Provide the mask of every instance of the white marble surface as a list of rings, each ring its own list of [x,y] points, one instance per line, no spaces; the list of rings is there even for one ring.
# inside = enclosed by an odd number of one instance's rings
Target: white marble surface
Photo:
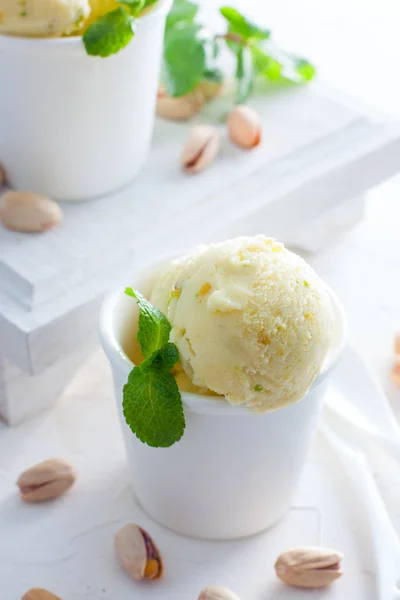
[[[374,600],[373,563],[364,524],[358,513],[358,505],[334,459],[321,440],[317,437],[290,515],[280,524],[267,533],[242,541],[219,543],[188,540],[169,532],[149,520],[131,496],[109,376],[103,356],[98,353],[71,386],[64,397],[50,413],[18,428],[3,431],[0,458],[1,479],[0,498],[0,579],[2,583],[2,600],[14,600],[32,586],[42,586],[59,594],[64,600],[147,598],[157,600],[195,598],[202,587],[212,583],[223,583],[235,589],[243,598],[293,600],[304,597],[301,593],[279,585],[274,576],[272,567],[278,553],[293,545],[322,544],[338,548],[346,554],[346,576],[327,594],[313,593],[313,598]],[[133,584],[119,568],[113,553],[112,538],[119,527],[130,521],[138,522],[153,534],[165,557],[167,572],[165,581],[152,585]],[[68,458],[79,470],[79,478],[75,486],[64,498],[47,505],[23,505],[16,494],[15,481],[18,473],[27,466],[50,455],[60,455]]]
[[[193,543],[166,532],[149,521],[134,503],[129,492],[121,442],[112,396],[110,376],[101,353],[97,353],[84,368],[52,411],[16,429],[0,428],[0,596],[2,600],[18,600],[29,587],[42,586],[54,591],[64,600],[195,599],[200,587],[218,580],[234,588],[244,600],[329,600],[376,600],[373,569],[365,525],[356,500],[346,486],[342,474],[322,440],[317,437],[290,517],[280,526],[268,533],[243,542],[224,544]],[[389,396],[396,413],[400,418],[400,392],[388,379],[394,331],[400,327],[400,182],[397,178],[369,193],[366,219],[334,247],[311,260],[317,269],[336,290],[344,302],[349,321],[350,335],[372,363]],[[327,79],[353,94],[371,100],[400,115],[400,97],[395,79],[399,61],[398,24],[400,5],[393,0],[374,2],[350,0],[322,3],[317,0],[284,0],[268,5],[270,23],[294,40],[293,45],[319,57]],[[346,575],[327,592],[299,592],[277,586],[272,572],[273,559],[285,546],[300,543],[320,543],[334,546],[346,553]],[[120,571],[113,556],[112,537],[119,526],[132,519],[138,520],[154,534],[166,558],[168,573],[164,583],[142,586],[131,583]],[[50,455],[65,455],[79,468],[80,476],[75,488],[61,501],[45,506],[23,506],[19,501],[14,482],[19,472],[36,461]],[[400,535],[400,467],[377,453],[373,458],[376,477],[390,514]],[[256,0],[250,0],[248,5],[257,6]]]

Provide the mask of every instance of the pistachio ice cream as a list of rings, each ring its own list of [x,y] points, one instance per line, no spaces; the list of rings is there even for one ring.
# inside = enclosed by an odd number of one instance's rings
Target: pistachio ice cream
[[[58,37],[71,34],[80,28],[90,13],[90,7],[89,0],[0,0],[0,34],[31,37]]]
[[[301,400],[321,370],[330,347],[334,324],[333,310],[329,293],[323,282],[306,262],[273,239],[260,235],[255,237],[241,237],[205,247],[171,262],[158,277],[151,292],[150,301],[166,315],[172,326],[170,338],[178,347],[181,367],[193,384],[205,392],[223,396],[232,404],[242,404],[262,413]]]

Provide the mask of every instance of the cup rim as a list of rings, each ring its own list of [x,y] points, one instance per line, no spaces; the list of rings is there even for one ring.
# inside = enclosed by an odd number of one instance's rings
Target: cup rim
[[[303,402],[307,396],[323,383],[330,374],[339,359],[347,340],[347,323],[343,306],[335,293],[329,286],[325,284],[332,301],[338,324],[337,334],[335,338],[336,342],[327,357],[320,373],[315,379],[304,397],[300,401],[261,413],[256,413],[241,405],[237,406],[230,404],[225,400],[215,396],[208,396],[190,392],[181,392],[182,401],[186,409],[192,412],[204,414],[252,416],[256,415],[258,417],[297,406]],[[113,327],[113,319],[114,311],[119,301],[125,294],[125,288],[120,287],[107,293],[100,308],[99,329],[100,340],[104,351],[112,366],[125,374],[127,379],[130,372],[135,365],[126,354],[116,336]],[[146,270],[154,270],[162,264],[184,253],[184,251],[166,257],[162,260],[155,261],[149,264]]]
[[[13,35],[11,34],[0,33],[0,44],[6,44],[30,48],[30,47],[41,48],[50,46],[53,47],[55,46],[59,48],[82,46],[82,35],[74,35],[62,37],[34,37]],[[140,22],[143,22],[147,25],[151,25],[153,20],[154,20],[159,16],[169,12],[173,0],[158,0],[157,5],[150,11],[146,14],[140,17]],[[89,58],[102,58],[94,56]]]

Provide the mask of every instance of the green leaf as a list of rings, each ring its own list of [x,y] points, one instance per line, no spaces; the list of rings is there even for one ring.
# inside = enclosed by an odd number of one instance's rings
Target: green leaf
[[[258,46],[254,45],[251,46],[254,67],[257,74],[265,76],[274,81],[280,80],[288,80],[297,83],[309,82],[315,75],[316,69],[308,60],[286,52],[269,41]]]
[[[261,75],[265,74],[269,64],[270,58],[266,53],[257,46],[252,46],[251,50],[253,57],[253,62],[254,68],[256,73]]]
[[[148,8],[157,2],[159,0],[145,0],[144,7],[144,9]]]
[[[253,59],[253,63],[255,71],[258,75],[263,75],[274,81],[279,79],[282,75],[282,71],[283,67],[282,64],[272,57],[266,52],[259,48],[254,45],[251,49]]]
[[[171,326],[167,318],[156,308],[138,292],[128,287],[125,291],[126,294],[136,299],[139,309],[139,328],[137,337],[142,353],[145,358],[150,357],[156,351],[163,347],[168,342]]]
[[[210,57],[213,60],[217,59],[220,53],[221,49],[221,40],[217,38],[215,38],[211,40],[210,47],[211,48]]]
[[[240,12],[233,8],[229,7],[222,7],[220,10],[221,15],[229,22],[229,32],[240,35],[245,40],[253,39],[256,40],[265,40],[269,38],[271,34],[270,30],[257,26],[241,14]]]
[[[142,442],[154,447],[168,447],[180,440],[183,435],[185,427],[185,420],[180,392],[172,373],[155,368],[144,371],[139,367],[134,367],[129,376],[127,384],[123,387],[123,411],[126,422],[132,431]]]
[[[95,56],[106,57],[116,53],[128,45],[134,35],[135,19],[129,15],[124,7],[120,7],[102,16],[88,27],[83,36],[83,41],[87,54]]]
[[[139,328],[137,337],[143,354],[145,358],[140,365],[133,368],[123,389],[123,412],[127,423],[132,431],[142,442],[154,447],[169,447],[182,437],[185,427],[185,420],[180,392],[171,370],[180,358],[177,347],[168,341],[171,327],[166,317],[139,293],[131,288],[126,288],[126,294],[136,299],[139,307]]]
[[[202,79],[203,80],[216,83],[220,83],[222,82],[224,78],[224,74],[222,70],[218,68],[213,68],[215,69],[207,69],[203,72]]]
[[[166,371],[170,371],[179,360],[179,353],[177,348],[175,344],[169,342],[163,346],[163,347],[156,351],[150,356],[143,361],[140,365],[142,372],[148,372],[155,368]]]
[[[220,52],[221,46],[221,39],[208,39],[205,45],[205,51],[206,55],[205,64],[205,68],[202,75],[201,80],[207,82],[220,84],[224,79],[224,72],[217,66],[218,62],[217,60]]]
[[[117,3],[120,4],[124,5],[128,9],[131,16],[137,16],[143,9],[145,5],[145,1],[143,0],[117,0]]]
[[[314,65],[311,64],[308,60],[303,58],[295,57],[295,67],[297,72],[304,81],[311,81],[314,77],[316,73],[316,69]]]
[[[193,23],[192,24],[179,23],[167,32],[164,50],[164,74],[166,91],[170,96],[177,97],[187,94],[197,86],[201,79],[206,66],[206,59],[205,46],[207,42],[200,34],[202,27]]]
[[[167,17],[166,26],[167,30],[171,29],[176,23],[181,22],[193,22],[194,19],[198,11],[199,7],[198,5],[188,0],[175,0],[171,9]]]
[[[249,47],[240,47],[237,54],[237,59],[236,78],[237,82],[236,103],[239,104],[245,103],[252,91],[254,83],[254,71],[252,54]]]

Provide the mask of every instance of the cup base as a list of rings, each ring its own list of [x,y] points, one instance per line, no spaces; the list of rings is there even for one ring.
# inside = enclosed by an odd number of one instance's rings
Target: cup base
[[[232,541],[246,538],[261,534],[277,525],[282,520],[286,517],[290,510],[290,505],[283,508],[279,514],[272,517],[270,513],[264,523],[253,524],[252,526],[239,528],[235,531],[234,527],[230,526],[229,531],[207,531],[203,524],[199,524],[193,523],[192,527],[183,525],[173,521],[161,518],[148,509],[141,501],[132,483],[131,491],[136,501],[144,512],[156,523],[171,532],[186,538],[211,541]]]

